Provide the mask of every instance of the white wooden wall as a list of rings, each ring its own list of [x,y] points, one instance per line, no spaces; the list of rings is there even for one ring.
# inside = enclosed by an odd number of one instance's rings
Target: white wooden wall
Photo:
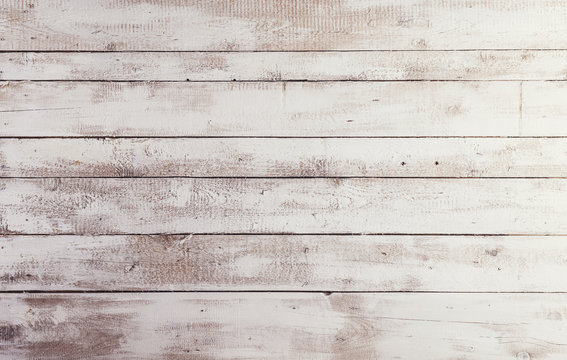
[[[567,358],[567,40],[567,1],[557,0],[0,0],[0,359],[169,359],[292,359],[563,360]]]

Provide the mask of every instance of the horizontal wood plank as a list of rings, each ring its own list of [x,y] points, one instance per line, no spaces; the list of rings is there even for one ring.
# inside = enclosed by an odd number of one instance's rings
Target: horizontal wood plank
[[[0,181],[0,228],[3,233],[44,234],[129,234],[152,233],[387,233],[422,234],[567,234],[567,207],[567,179],[384,179],[368,178],[364,179],[312,178],[308,179],[176,178],[118,178],[68,179],[52,178],[48,179],[4,179]]]
[[[74,290],[109,291],[139,290],[146,291],[164,290],[281,291],[452,291],[468,292],[513,291],[518,292],[567,291],[567,279],[556,274],[563,273],[567,259],[566,237],[551,236],[398,236],[282,235],[188,235],[68,236],[0,236],[0,291],[63,291]]]
[[[131,83],[97,82],[0,82],[0,136],[299,136],[425,136],[518,135],[520,116],[520,84],[509,82],[398,82],[378,83],[374,82],[268,83]]]
[[[0,355],[4,358],[63,359],[95,358],[130,359],[288,359],[292,358],[327,359],[416,359],[416,353],[421,358],[436,360],[465,358],[473,360],[530,359],[560,360],[567,356],[567,346],[564,342],[566,294],[374,294],[220,293],[194,294],[154,293],[109,294],[5,294],[0,297]]]
[[[567,114],[567,83],[561,82],[535,82],[533,83],[524,83],[522,86],[523,108],[522,112],[523,114],[521,124],[522,132],[528,134],[540,135],[545,134],[554,134],[557,136],[567,136],[567,124],[566,120]]]
[[[551,51],[503,50],[499,51],[436,51],[290,52],[168,52],[164,53],[124,52],[102,53],[53,52],[41,53],[32,52],[14,53],[0,53],[0,79],[9,80],[81,80],[130,81],[134,80],[155,81],[275,81],[298,80],[324,81],[343,80],[559,80],[567,80],[567,51],[561,50]]]
[[[299,139],[295,138],[179,138],[57,139],[0,139],[0,176],[7,177],[267,177],[348,177],[352,176],[375,177],[567,177],[567,139],[560,138],[352,138]]]
[[[338,2],[330,0],[281,2],[277,0],[211,1],[127,1],[120,0],[82,1],[64,0],[30,1],[3,0],[1,6],[5,15],[0,23],[0,50],[89,50],[106,51],[129,50],[359,50],[434,49],[567,49],[567,10],[561,0],[501,0],[439,1],[417,0],[402,2],[391,0],[376,2],[346,0]]]

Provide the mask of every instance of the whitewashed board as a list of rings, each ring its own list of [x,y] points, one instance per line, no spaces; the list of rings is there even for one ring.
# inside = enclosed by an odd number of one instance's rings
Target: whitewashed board
[[[562,0],[445,0],[441,1],[419,0],[400,1],[394,0],[366,1],[351,0],[283,1],[276,0],[148,1],[102,0],[97,1],[55,0],[37,1],[3,0],[1,4],[5,15],[0,23],[0,50],[43,50],[120,51],[124,50],[177,51],[221,50],[225,51],[292,50],[407,50],[508,49],[567,49],[567,9]]]
[[[567,296],[563,294],[426,294],[408,293],[386,294],[258,293],[124,293],[126,294],[7,294],[0,299],[0,356],[9,359],[76,359],[80,358],[145,359],[361,359],[469,359],[473,360],[532,359],[562,360],[567,356],[567,346],[564,341]]]
[[[438,80],[567,80],[567,50],[529,50],[413,51],[329,51],[307,52],[303,51],[261,52],[74,52],[12,52],[0,53],[0,80],[151,81],[337,81]]]
[[[273,137],[368,136],[509,136],[526,135],[528,128],[533,127],[528,116],[521,117],[521,84],[514,82],[295,82],[288,83],[240,82],[173,83],[161,82],[2,82],[0,88],[0,136],[22,137],[69,136],[174,136],[269,136]]]
[[[465,177],[521,177],[567,177],[567,138],[353,138],[186,138],[54,139],[43,139],[0,139],[0,176],[7,177],[252,177]]]
[[[53,178],[49,179],[4,179],[0,181],[0,227],[2,233],[41,234],[125,234],[188,233],[318,233],[330,234],[349,233],[461,234],[567,234],[567,207],[567,179],[460,179],[356,178],[344,179],[334,178],[254,179],[232,178],[110,178]]]
[[[567,278],[557,275],[564,272],[567,261],[566,236],[426,236],[404,235],[391,236],[297,235],[214,235],[42,236],[7,235],[0,238],[0,291],[171,291],[363,291],[495,292],[504,291],[527,292],[567,292]]]

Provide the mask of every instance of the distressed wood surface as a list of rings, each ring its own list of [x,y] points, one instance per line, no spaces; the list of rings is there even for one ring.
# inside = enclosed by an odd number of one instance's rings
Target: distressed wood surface
[[[126,294],[7,294],[0,298],[0,354],[1,358],[52,359],[107,358],[118,359],[291,359],[413,359],[420,358],[436,360],[455,359],[501,360],[534,359],[560,360],[567,356],[567,346],[564,341],[566,294],[329,294],[316,293],[290,294],[283,293],[151,294],[130,293]]]
[[[225,233],[398,233],[421,234],[567,234],[567,207],[567,179],[384,179],[368,178],[364,179],[312,178],[278,179],[206,178],[202,179],[180,178],[116,178],[52,179],[4,179],[0,181],[0,228],[2,233],[47,234]]]
[[[320,82],[263,83],[259,82],[184,83],[46,82],[2,82],[0,86],[0,136],[245,136],[460,136],[530,135],[520,128],[520,112],[521,84],[512,82]],[[521,123],[528,129],[530,119],[524,116]]]
[[[183,177],[348,177],[352,176],[377,177],[567,177],[567,139],[561,138],[382,138],[378,139],[352,138],[297,139],[293,138],[199,138],[76,139],[0,139],[0,177]]]
[[[168,52],[164,53],[130,52],[105,52],[101,53],[61,52],[16,52],[0,53],[0,80],[83,80],[126,81],[134,80],[155,81],[274,81],[297,80],[323,81],[340,80],[567,80],[567,51],[500,50],[496,51],[407,51],[295,52]]]
[[[37,1],[2,0],[3,17],[0,26],[0,50],[93,50],[102,51],[137,50],[392,50],[401,49],[563,49],[567,48],[567,9],[561,0],[471,0],[466,2],[454,0],[439,1],[417,0],[408,1],[384,0],[377,2],[350,0],[295,1],[283,2],[277,0],[209,1],[136,1],[113,0],[87,1],[57,0]]]
[[[562,360],[567,358],[566,317],[567,212],[567,7],[563,0],[339,0],[285,1],[275,0],[203,1],[125,0],[0,0],[0,360],[143,359],[373,359]]]
[[[494,292],[567,291],[567,278],[556,275],[564,272],[567,260],[566,237],[556,236],[402,236],[280,235],[190,235],[68,236],[0,236],[0,291],[68,291],[85,290],[94,291],[155,290],[200,291],[351,291],[468,291]]]

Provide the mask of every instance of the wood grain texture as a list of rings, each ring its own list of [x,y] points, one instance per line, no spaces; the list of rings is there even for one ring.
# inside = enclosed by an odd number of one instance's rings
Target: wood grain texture
[[[275,81],[298,80],[323,81],[342,80],[556,80],[567,80],[567,51],[499,50],[495,51],[421,51],[283,52],[168,52],[164,53],[128,52],[97,53],[17,52],[0,53],[0,80],[97,80],[130,81],[134,80],[155,81]]]
[[[436,49],[567,49],[567,10],[561,0],[471,0],[466,2],[454,0],[432,1],[427,0],[364,2],[353,0],[291,1],[283,3],[276,0],[246,0],[234,2],[222,0],[206,1],[131,1],[120,0],[80,1],[66,0],[30,1],[2,0],[3,15],[0,25],[0,50],[227,50],[351,50]]]
[[[283,136],[424,136],[519,135],[520,116],[520,84],[509,82],[379,82],[263,83],[124,83],[102,82],[0,82],[0,136]]]
[[[564,271],[567,258],[566,237],[551,236],[412,236],[268,235],[191,235],[70,236],[0,236],[0,291],[67,291],[86,290],[95,291],[154,290],[201,291],[407,291],[511,292],[567,291],[567,280],[562,276],[556,276]]]
[[[396,233],[419,234],[567,234],[566,215],[567,179],[532,180],[520,179],[336,179],[329,178],[293,179],[190,179],[186,178],[72,179],[5,179],[0,182],[0,226],[2,233],[45,234],[127,234],[154,233]]]
[[[567,346],[564,342],[566,294],[560,294],[313,294],[275,293],[190,294],[86,294],[58,295],[6,294],[0,298],[0,354],[3,358],[64,359],[94,358],[131,359],[294,359],[409,359],[424,358],[434,360],[467,358],[472,360],[531,359],[561,360],[567,356]]]
[[[0,139],[0,176],[7,177],[172,177],[348,177],[352,176],[377,177],[567,177],[567,139],[561,138],[386,138],[376,139],[352,138],[299,139],[295,138],[201,138],[73,139],[49,139]]]

